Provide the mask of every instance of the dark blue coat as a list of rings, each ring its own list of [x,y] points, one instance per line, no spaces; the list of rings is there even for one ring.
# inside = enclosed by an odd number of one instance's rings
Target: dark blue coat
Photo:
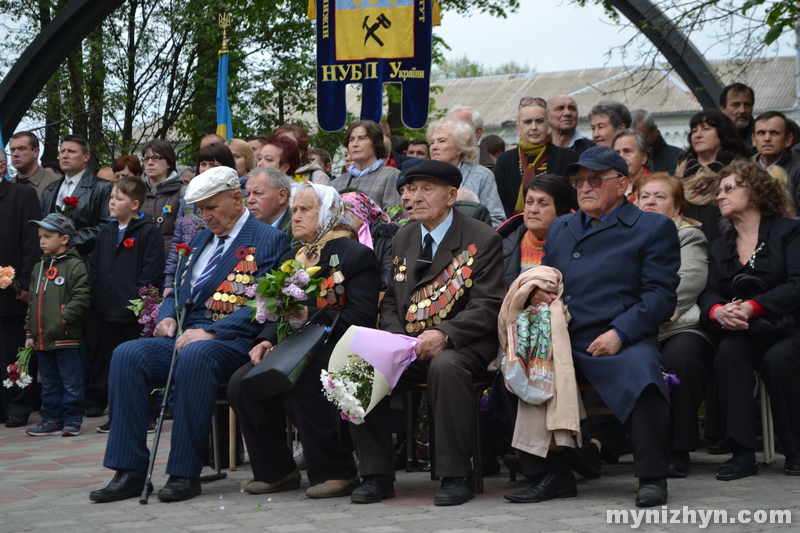
[[[642,390],[651,383],[656,384],[668,400],[660,368],[661,357],[657,341],[658,328],[672,316],[677,304],[676,289],[679,283],[680,247],[676,226],[670,219],[662,215],[643,212],[626,200],[617,212],[584,235],[584,215],[580,211],[557,218],[550,227],[544,249],[545,255],[543,264],[562,271],[564,283],[563,299],[572,318],[569,327],[574,361],[618,418],[625,422]],[[617,328],[627,338],[627,342],[616,356],[596,358],[585,352],[593,340],[613,327]]]

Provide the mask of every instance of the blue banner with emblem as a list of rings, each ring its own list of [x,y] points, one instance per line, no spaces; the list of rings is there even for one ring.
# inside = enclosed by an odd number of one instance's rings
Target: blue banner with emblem
[[[317,23],[317,111],[320,128],[329,131],[336,131],[344,127],[347,121],[346,88],[352,84],[362,84],[361,118],[379,122],[383,114],[383,84],[391,81],[402,85],[402,121],[408,128],[419,129],[425,125],[428,116],[430,76],[432,53],[432,27],[438,16],[438,0],[311,0],[309,4],[309,16],[315,16]]]

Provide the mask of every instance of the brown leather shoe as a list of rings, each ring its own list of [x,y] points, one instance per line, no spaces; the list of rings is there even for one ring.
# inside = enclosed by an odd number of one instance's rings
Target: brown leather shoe
[[[283,478],[275,482],[269,483],[258,481],[250,481],[244,488],[245,492],[252,494],[262,494],[273,493],[285,490],[291,490],[299,488],[301,483],[301,475],[299,469],[295,469],[295,470]]]
[[[306,496],[313,499],[318,499],[338,497],[350,495],[360,484],[360,477],[357,475],[351,478],[342,480],[338,484],[321,483],[310,487],[306,492]]]

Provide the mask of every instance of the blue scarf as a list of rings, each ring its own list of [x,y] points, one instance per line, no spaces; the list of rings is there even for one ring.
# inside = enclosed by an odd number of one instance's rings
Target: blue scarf
[[[348,171],[353,177],[358,178],[362,177],[371,173],[375,171],[385,164],[383,159],[378,159],[377,161],[365,170],[358,170],[353,163],[348,170]]]

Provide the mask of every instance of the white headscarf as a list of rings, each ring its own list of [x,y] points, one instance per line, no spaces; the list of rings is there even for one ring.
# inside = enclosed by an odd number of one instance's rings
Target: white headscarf
[[[333,187],[304,181],[298,185],[292,196],[292,206],[298,194],[307,189],[312,189],[320,201],[319,216],[317,230],[313,241],[304,245],[297,254],[297,258],[307,266],[315,265],[319,258],[319,251],[326,241],[341,237],[348,237],[356,240],[356,229],[348,210],[340,195]]]

